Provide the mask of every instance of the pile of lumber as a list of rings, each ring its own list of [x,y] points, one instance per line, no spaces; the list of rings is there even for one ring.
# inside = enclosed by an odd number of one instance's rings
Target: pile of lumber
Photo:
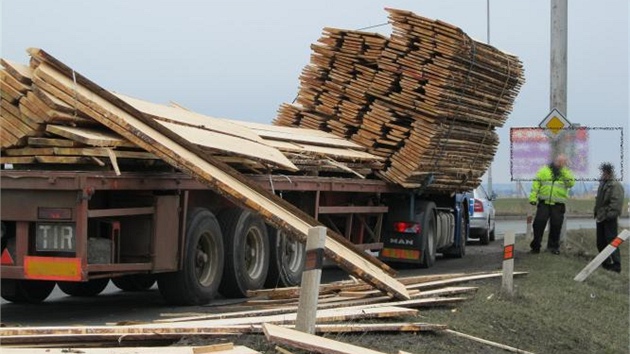
[[[122,346],[139,345],[156,339],[176,341],[182,339],[214,335],[214,344],[227,336],[265,333],[270,340],[308,350],[302,346],[324,345],[324,338],[311,336],[292,330],[296,320],[300,287],[252,291],[249,298],[240,303],[218,304],[209,309],[208,313],[188,314],[184,318],[177,314],[163,314],[164,318],[150,323],[96,326],[46,327],[0,327],[0,338],[4,348],[10,346],[27,346],[66,347],[100,344]],[[391,333],[448,331],[448,326],[444,324],[415,321],[419,308],[442,308],[449,309],[464,302],[478,290],[473,286],[463,286],[463,283],[486,279],[498,279],[503,275],[499,272],[461,273],[405,277],[397,279],[405,285],[412,299],[399,301],[372,290],[370,285],[358,280],[346,280],[320,285],[315,330],[316,334],[387,332]],[[325,342],[340,349],[349,344]],[[313,351],[327,353],[336,351],[321,351],[309,348]],[[284,337],[281,333],[289,333],[290,337]],[[517,277],[527,273],[516,272]]]
[[[247,144],[252,148],[247,153],[250,158],[291,169],[297,169],[280,151],[261,142],[260,136],[248,128],[221,119],[213,119],[176,107],[169,110],[162,106],[120,95],[115,94],[101,87],[42,49],[30,48],[31,87],[40,88],[85,116],[84,120],[92,120],[144,152],[152,155],[172,168],[181,171],[239,207],[253,210],[267,223],[300,242],[305,242],[309,230],[322,224],[314,218],[215,157],[210,151],[219,150],[226,153],[240,149]],[[366,281],[386,293],[402,299],[409,298],[405,287],[393,278],[394,270],[373,256],[359,250],[340,234],[327,229],[325,252],[326,257],[351,274]],[[17,93],[8,103],[22,102],[24,95]],[[17,140],[2,150],[3,155],[10,149],[19,148]],[[33,128],[34,134],[43,134],[42,128]],[[86,128],[77,126],[72,128]]]
[[[41,75],[34,75],[32,67],[2,59],[0,73],[2,85],[2,110],[0,117],[2,140],[0,163],[16,165],[20,168],[37,168],[37,164],[48,164],[43,168],[60,168],[85,170],[90,169],[130,170],[151,168],[158,169],[165,166],[156,156],[143,150],[90,117],[73,104],[72,98],[44,80]],[[252,173],[267,173],[274,170],[312,174],[326,172],[358,175],[362,177],[383,166],[383,159],[366,152],[366,148],[347,140],[325,132],[308,129],[290,128],[220,119],[193,112],[176,105],[169,106],[152,103],[117,93],[118,98],[132,106],[160,124],[186,138],[206,152],[240,170]],[[65,101],[58,97],[67,97]]]
[[[369,152],[387,159],[385,171],[379,173],[382,177],[408,188],[422,187],[430,191],[465,191],[476,187],[495,155],[499,140],[495,130],[503,125],[512,109],[514,101],[524,81],[524,71],[519,58],[468,37],[461,29],[438,20],[432,20],[407,11],[387,9],[393,32],[389,39],[373,33],[325,28],[322,37],[312,47],[311,63],[302,71],[300,89],[295,104],[282,104],[274,123],[283,126],[301,126],[328,131],[336,135],[349,138],[367,148]]]

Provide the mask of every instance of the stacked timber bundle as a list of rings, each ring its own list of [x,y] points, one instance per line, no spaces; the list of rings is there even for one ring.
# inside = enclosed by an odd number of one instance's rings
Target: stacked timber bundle
[[[283,105],[274,123],[280,125],[304,126],[309,123],[305,118],[316,114],[319,119],[316,126],[341,136],[345,136],[368,148],[368,152],[388,159],[385,171],[378,173],[384,178],[408,188],[422,188],[428,191],[465,191],[476,187],[494,157],[499,141],[495,129],[503,125],[512,109],[513,103],[524,80],[523,66],[518,57],[503,52],[491,46],[471,39],[461,29],[443,22],[419,16],[407,11],[388,9],[393,31],[376,61],[370,61],[371,75],[360,77],[360,87],[368,87],[361,97],[364,101],[358,101],[359,96],[340,96],[363,108],[362,114],[352,122],[355,129],[332,129],[339,126],[349,126],[342,114],[337,111],[324,114],[311,93],[318,89],[312,85],[327,86],[320,81],[302,79],[296,105]],[[339,53],[343,42],[329,40],[330,33],[345,33],[349,31],[326,29],[316,48],[313,58],[320,52]],[[305,72],[329,73],[333,71],[333,66],[326,68],[326,62],[313,59]],[[355,60],[361,60],[362,56],[357,54]]]
[[[2,162],[18,165],[43,164],[85,164],[97,166],[105,166],[104,158],[113,159],[156,160],[155,156],[140,150],[130,143],[113,132],[99,128],[99,124],[83,112],[58,99],[59,92],[55,87],[47,84],[34,76],[31,67],[1,58],[3,68],[0,72],[2,93],[2,108],[0,116],[2,139]]]
[[[377,62],[387,42],[385,37],[372,33],[325,28],[322,37],[312,47],[311,64],[304,68],[300,77],[301,89],[297,99],[297,105],[289,104],[282,105],[276,122],[279,125],[292,125],[327,131],[331,131],[338,136],[348,138],[358,130],[368,107],[367,91],[378,69]]]
[[[16,168],[41,168],[45,164],[46,168],[90,170],[95,169],[114,170],[118,175],[122,167],[126,171],[150,168],[155,171],[170,168],[153,154],[146,152],[90,117],[78,108],[74,98],[47,82],[45,71],[34,69],[40,64],[34,61],[29,66],[2,59],[0,71],[2,99],[0,122],[2,140],[0,164],[11,164]],[[270,170],[294,171],[311,174],[323,172],[349,174],[363,176],[383,167],[382,159],[366,152],[366,148],[352,142],[318,130],[280,127],[262,124],[253,124],[216,118],[196,113],[178,106],[169,106],[156,104],[116,93],[118,98],[146,115],[159,124],[196,144],[200,149],[242,171],[267,174]]]

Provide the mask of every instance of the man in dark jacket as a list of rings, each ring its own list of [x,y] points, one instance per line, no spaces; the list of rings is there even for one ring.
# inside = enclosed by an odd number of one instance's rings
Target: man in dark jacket
[[[615,179],[614,168],[612,164],[603,162],[600,166],[601,175],[594,210],[594,216],[596,220],[597,240],[597,247],[600,252],[618,235],[618,218],[621,214],[624,197],[624,190],[620,182]],[[603,268],[617,272],[621,272],[621,259],[619,249],[616,249],[609,258],[604,261]]]

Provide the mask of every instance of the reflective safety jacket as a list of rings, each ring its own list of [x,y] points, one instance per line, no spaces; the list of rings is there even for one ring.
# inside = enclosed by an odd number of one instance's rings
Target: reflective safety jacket
[[[553,178],[553,173],[551,167],[547,165],[541,168],[537,173],[532,185],[532,189],[529,198],[529,202],[537,202],[541,201],[547,204],[566,203],[568,196],[568,190],[575,184],[575,180],[573,174],[568,168],[564,167],[561,169],[559,175],[555,181]]]

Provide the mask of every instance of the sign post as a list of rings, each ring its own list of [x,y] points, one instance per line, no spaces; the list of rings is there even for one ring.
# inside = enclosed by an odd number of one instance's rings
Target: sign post
[[[324,254],[326,235],[326,227],[322,226],[316,226],[309,229],[306,244],[306,255],[305,266],[303,271],[300,292],[295,329],[306,333],[315,334],[316,311],[317,312],[319,290]]]
[[[514,258],[514,252],[515,234],[513,230],[507,230],[504,236],[503,268],[502,281],[502,288],[509,296],[513,295],[513,280]]]
[[[579,273],[575,276],[574,280],[580,282],[584,281],[591,273],[595,270],[625,241],[630,237],[630,231],[624,230],[608,245]]]

